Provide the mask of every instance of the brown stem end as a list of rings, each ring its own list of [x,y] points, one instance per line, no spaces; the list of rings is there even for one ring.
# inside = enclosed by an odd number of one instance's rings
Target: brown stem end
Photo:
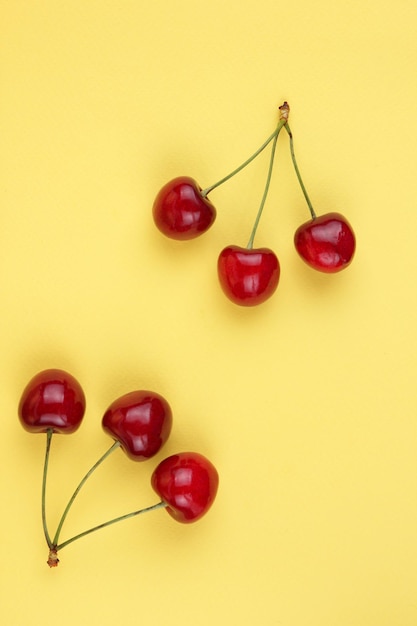
[[[59,563],[58,555],[57,550],[56,548],[51,548],[49,552],[47,563],[50,568],[57,567]]]
[[[279,108],[280,114],[279,120],[285,120],[287,123],[290,110],[290,108],[288,102],[285,101]]]

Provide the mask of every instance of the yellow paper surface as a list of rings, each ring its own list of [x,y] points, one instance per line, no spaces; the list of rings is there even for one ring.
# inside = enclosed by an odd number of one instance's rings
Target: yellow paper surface
[[[344,2],[295,0],[287,5],[271,0],[193,1],[3,0],[0,9],[0,261],[1,547],[0,614],[6,626],[98,624],[152,625],[373,626],[414,626],[417,622],[416,286],[417,248],[416,117],[417,6],[414,0]],[[178,525],[163,511],[115,525],[65,548],[58,569],[49,571],[40,515],[40,496],[45,437],[22,431],[16,409],[24,386],[36,372],[51,367],[66,369],[79,379],[87,396],[87,414],[77,434],[53,438],[48,480],[47,515],[52,530],[80,478],[112,442],[101,429],[101,416],[115,398],[134,389],[153,389],[166,397],[174,412],[174,431],[164,449],[148,463],[134,464],[119,449],[89,481],[75,503],[62,533],[66,538],[105,520],[156,501],[148,479],[159,460],[180,450],[197,450],[212,459],[220,474],[219,494],[208,516],[192,526]],[[272,131],[283,99],[289,101],[298,163],[317,213],[339,211],[348,217],[357,235],[357,253],[351,267],[336,276],[319,275],[301,262],[293,248],[293,232],[310,216],[291,164],[286,133],[280,135],[272,183],[255,244],[272,248],[281,260],[281,280],[275,296],[259,307],[245,310],[230,303],[219,289],[216,273],[217,254],[228,244],[245,245],[261,198],[268,164],[267,152],[237,177],[210,194],[219,214],[213,228],[201,238],[184,244],[164,238],[153,225],[150,208],[160,187],[175,176],[190,175],[206,188],[248,157]]]

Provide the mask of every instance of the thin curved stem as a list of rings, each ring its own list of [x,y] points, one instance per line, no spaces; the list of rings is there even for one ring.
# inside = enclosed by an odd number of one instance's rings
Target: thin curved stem
[[[45,454],[43,471],[42,490],[42,522],[45,538],[49,548],[51,548],[53,544],[51,540],[47,526],[46,517],[46,485],[51,444],[53,429],[49,428],[46,433],[46,447]]]
[[[282,127],[286,123],[285,120],[281,120],[278,126],[276,134],[273,141],[268,171],[267,178],[263,194],[261,201],[254,224],[247,246],[247,249],[252,249],[255,236],[260,220],[264,207],[265,203],[269,190],[272,174],[277,142],[280,131]]]
[[[163,500],[153,505],[118,517],[98,525],[78,534],[56,546],[54,548],[56,552],[61,550],[68,545],[81,538],[96,531],[121,521],[123,521],[141,514],[162,508],[168,506]]]
[[[254,160],[268,145],[277,135],[279,132],[278,126],[274,131],[256,151],[245,161],[225,177],[203,190],[200,194],[204,197],[208,197],[207,196],[212,190],[226,182],[242,170]]]
[[[291,156],[297,178],[303,193],[306,201],[309,208],[312,219],[314,219],[317,217],[309,197],[301,177],[300,173],[295,156],[294,148],[293,137],[291,130],[287,123],[285,126],[287,132],[289,136],[290,144],[290,148]]]
[[[113,451],[117,449],[121,445],[119,441],[115,441],[112,445],[100,458],[90,469],[82,479],[72,495],[62,515],[56,532],[53,541],[50,546],[56,546],[58,543],[60,534],[64,523],[70,509],[73,503],[81,489],[86,482],[93,473]]]

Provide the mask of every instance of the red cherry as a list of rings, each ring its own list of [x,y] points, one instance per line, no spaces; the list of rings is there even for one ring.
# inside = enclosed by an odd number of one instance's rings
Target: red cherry
[[[349,265],[355,252],[355,236],[351,227],[347,220],[341,214],[333,212],[315,218],[301,225],[297,230],[294,237],[295,247],[304,261],[316,270],[328,273],[338,272]]]
[[[168,402],[160,395],[151,391],[141,390],[128,393],[113,402],[104,414],[102,421],[103,429],[120,444],[127,455],[135,461],[143,461],[155,455],[168,438],[172,427],[172,413]]]
[[[178,240],[186,240],[194,238],[202,234],[209,229],[216,217],[216,209],[208,198],[202,195],[202,190],[193,178],[183,176],[174,179],[167,183],[159,192],[153,204],[153,217],[156,225],[161,232],[171,238]]]
[[[85,398],[83,390],[77,380],[67,372],[57,369],[47,369],[34,376],[23,391],[18,410],[19,417],[23,427],[28,431],[34,433],[44,433],[51,429],[56,433],[69,434],[77,430],[83,418],[85,410]]]
[[[252,306],[262,303],[272,295],[278,286],[280,271],[279,261],[273,251],[267,248],[247,248],[231,245],[221,251],[218,261],[218,274],[221,286],[227,297],[236,304],[247,306]]]
[[[185,452],[170,456],[164,460],[157,466],[152,475],[151,482],[153,488],[156,492],[167,505],[166,510],[177,521],[183,523],[190,523],[198,520],[209,510],[215,498],[217,492],[219,479],[217,471],[210,461],[199,453]]]

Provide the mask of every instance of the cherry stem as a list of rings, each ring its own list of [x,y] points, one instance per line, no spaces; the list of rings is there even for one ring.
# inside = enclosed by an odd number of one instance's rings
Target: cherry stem
[[[103,461],[121,445],[119,441],[115,441],[112,445],[89,470],[82,479],[72,495],[62,515],[56,532],[52,543],[48,543],[49,547],[57,546],[62,528],[69,511],[72,505],[78,494],[83,486],[93,473],[103,462]]]
[[[303,182],[300,173],[295,156],[294,147],[293,136],[290,128],[287,123],[285,126],[287,132],[289,136],[290,144],[290,151],[292,160],[296,174],[297,178],[301,188],[310,211],[311,216],[313,220],[317,217]]]
[[[273,141],[268,171],[267,178],[261,202],[258,211],[251,234],[247,245],[247,249],[252,249],[255,236],[261,217],[269,190],[272,174],[275,155],[277,142],[280,130],[285,123],[285,120],[281,120],[278,126],[276,134]]]
[[[278,125],[274,131],[254,153],[240,165],[230,173],[222,179],[203,190],[202,189],[201,195],[206,198],[212,190],[226,182],[233,177],[242,170],[248,165],[267,147],[269,143],[277,137],[282,127],[281,118]]]
[[[53,546],[55,552],[62,550],[66,546],[83,537],[96,531],[121,521],[123,521],[141,514],[162,508],[166,507],[167,505],[164,501],[160,501],[154,505],[131,512],[108,521],[100,524],[80,533],[65,541],[58,545]]]
[[[51,540],[47,526],[46,517],[46,486],[51,443],[53,433],[53,429],[49,428],[46,433],[46,448],[45,453],[43,473],[42,488],[42,522],[45,538],[49,548],[52,548],[53,544]]]

